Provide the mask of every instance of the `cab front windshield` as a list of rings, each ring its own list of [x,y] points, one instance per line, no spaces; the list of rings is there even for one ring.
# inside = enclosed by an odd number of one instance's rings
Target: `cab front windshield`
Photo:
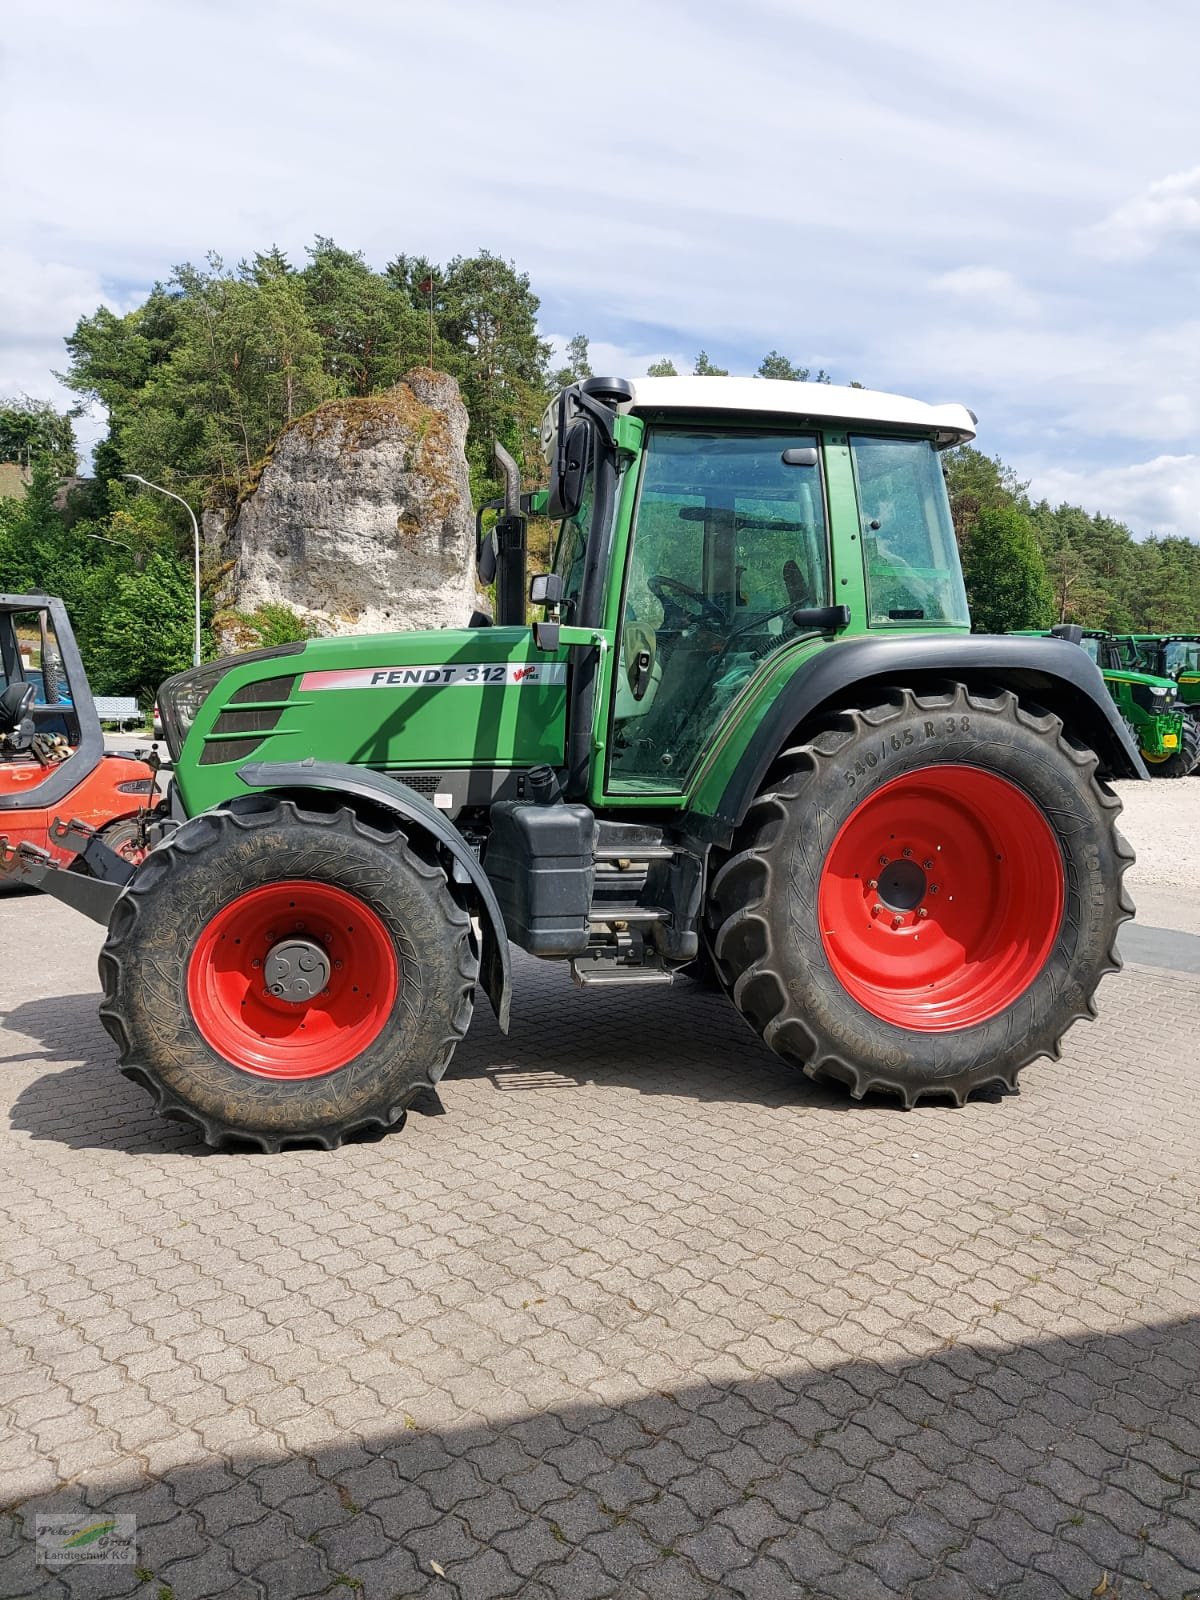
[[[1165,647],[1165,671],[1168,676],[1176,676],[1182,672],[1192,673],[1200,671],[1200,639],[1189,641],[1169,641]]]

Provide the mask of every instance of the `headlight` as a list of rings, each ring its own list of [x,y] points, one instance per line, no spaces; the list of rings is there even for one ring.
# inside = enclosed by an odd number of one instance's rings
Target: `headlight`
[[[1156,687],[1151,689],[1150,694],[1152,708],[1157,711],[1165,711],[1170,710],[1176,698],[1177,691],[1173,688]]]
[[[158,692],[156,703],[161,718],[163,733],[172,761],[177,760],[188,733],[198,714],[200,707],[229,671],[245,664],[303,653],[307,641],[296,641],[218,659],[177,674],[164,682]]]
[[[177,760],[187,735],[203,703],[230,667],[229,660],[219,660],[178,674],[167,680],[159,689],[157,700],[163,727],[163,733],[172,761]]]

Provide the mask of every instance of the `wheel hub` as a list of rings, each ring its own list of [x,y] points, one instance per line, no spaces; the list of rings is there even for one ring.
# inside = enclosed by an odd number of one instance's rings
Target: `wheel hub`
[[[908,912],[916,909],[925,897],[927,885],[925,870],[915,861],[901,857],[880,870],[878,881],[878,898],[888,909],[898,912]]]
[[[275,998],[296,1005],[308,1004],[328,986],[331,970],[330,958],[320,944],[307,938],[291,937],[279,941],[270,949],[264,964],[264,981],[269,993]]]

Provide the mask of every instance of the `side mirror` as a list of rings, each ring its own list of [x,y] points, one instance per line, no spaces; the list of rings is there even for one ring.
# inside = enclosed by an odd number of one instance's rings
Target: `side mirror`
[[[587,420],[578,417],[566,430],[565,437],[561,437],[553,465],[548,497],[547,513],[552,520],[559,520],[575,516],[581,505],[592,456],[592,429]]]
[[[534,575],[530,581],[529,596],[531,604],[551,606],[560,604],[564,591],[563,579],[558,573]]]
[[[1082,644],[1083,634],[1082,626],[1078,624],[1058,624],[1051,628],[1050,633],[1051,637],[1062,639],[1077,645]]]
[[[485,585],[489,585],[495,581],[498,561],[498,546],[494,528],[485,535],[483,528],[484,514],[489,510],[501,510],[504,504],[503,500],[493,500],[484,503],[478,509],[476,515],[476,557],[477,571],[480,581]]]

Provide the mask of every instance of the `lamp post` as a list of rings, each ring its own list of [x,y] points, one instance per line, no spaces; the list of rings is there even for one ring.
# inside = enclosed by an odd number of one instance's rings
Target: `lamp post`
[[[133,547],[124,541],[116,540],[109,537],[96,534],[86,534],[88,538],[107,543],[124,548],[132,552]]]
[[[201,658],[201,601],[200,578],[200,533],[196,516],[188,502],[178,495],[162,486],[151,482],[138,474],[124,473],[123,477],[162,494],[178,502],[186,509],[192,523],[194,558],[194,635],[193,666],[199,666]]]

